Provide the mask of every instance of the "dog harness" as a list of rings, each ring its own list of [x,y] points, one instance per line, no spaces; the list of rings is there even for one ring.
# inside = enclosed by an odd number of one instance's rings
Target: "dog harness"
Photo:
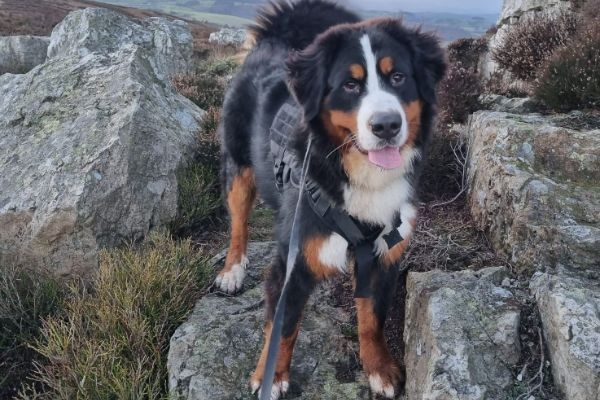
[[[355,298],[366,298],[372,294],[372,279],[374,275],[377,255],[375,251],[375,241],[383,231],[384,226],[373,225],[364,223],[349,215],[345,210],[333,203],[317,184],[307,176],[304,186],[303,194],[312,210],[327,227],[341,236],[349,243],[349,247],[354,250],[356,260],[355,275],[356,279]],[[270,146],[274,161],[274,172],[277,189],[281,193],[288,184],[300,189],[301,163],[288,147],[291,136],[301,123],[302,117],[302,110],[291,98],[278,111],[270,129]],[[396,228],[382,237],[390,249],[403,239]]]

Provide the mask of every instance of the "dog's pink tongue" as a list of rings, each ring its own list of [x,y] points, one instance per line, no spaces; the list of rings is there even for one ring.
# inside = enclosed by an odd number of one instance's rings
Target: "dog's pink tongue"
[[[380,150],[368,152],[368,158],[370,162],[382,168],[387,169],[392,169],[400,167],[402,163],[402,157],[400,153],[398,148],[392,147],[387,147]]]

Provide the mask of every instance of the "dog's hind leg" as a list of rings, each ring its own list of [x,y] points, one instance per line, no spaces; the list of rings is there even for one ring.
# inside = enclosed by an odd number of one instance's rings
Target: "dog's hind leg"
[[[231,232],[230,244],[224,267],[215,280],[215,284],[217,288],[226,293],[232,294],[241,289],[248,261],[246,255],[248,239],[248,222],[253,206],[256,195],[256,189],[253,168],[245,167],[238,170],[233,174],[229,174],[225,171],[224,183],[226,188],[227,204],[230,216]]]
[[[382,267],[378,277],[378,281],[371,297],[355,299],[357,313],[360,349],[360,356],[363,368],[368,378],[372,392],[390,398],[394,398],[397,388],[403,385],[405,380],[404,371],[400,369],[388,349],[384,335],[384,325],[388,308],[395,291],[398,274],[396,265],[388,268]]]

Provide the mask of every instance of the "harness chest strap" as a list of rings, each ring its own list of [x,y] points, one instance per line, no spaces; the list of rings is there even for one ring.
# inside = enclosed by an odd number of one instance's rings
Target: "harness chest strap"
[[[355,270],[356,280],[355,298],[368,297],[371,293],[371,281],[375,271],[376,262],[375,241],[381,233],[384,227],[365,224],[352,217],[344,210],[329,201],[315,182],[307,178],[305,184],[304,193],[311,208],[324,224],[344,238],[355,252],[356,260],[356,266]],[[299,182],[294,182],[298,172],[296,157],[288,149],[288,141],[301,122],[301,109],[290,99],[279,110],[270,129],[270,139],[271,151],[274,158],[274,172],[277,189],[281,192],[286,184],[299,188]],[[383,237],[390,249],[403,240],[397,229],[394,229]]]

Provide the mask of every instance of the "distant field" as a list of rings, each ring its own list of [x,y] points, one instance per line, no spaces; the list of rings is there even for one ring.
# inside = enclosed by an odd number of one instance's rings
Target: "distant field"
[[[255,14],[257,8],[267,0],[102,0],[108,3],[145,9],[151,9],[177,15],[186,18],[222,25],[228,25],[238,27],[247,25]],[[401,16],[406,23],[413,25],[422,25],[425,30],[436,31],[445,42],[449,42],[459,38],[482,36],[495,22],[498,15],[465,15],[446,13],[419,13],[401,12],[393,13],[376,10],[359,12],[366,18],[384,15],[392,15]]]

